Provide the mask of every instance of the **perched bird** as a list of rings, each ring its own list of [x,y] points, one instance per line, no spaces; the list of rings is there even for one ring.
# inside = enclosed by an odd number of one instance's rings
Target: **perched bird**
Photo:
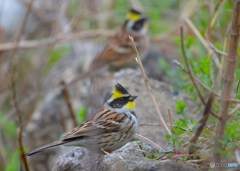
[[[131,43],[129,39],[130,34],[133,38],[141,58],[143,58],[147,55],[147,51],[149,44],[149,39],[147,35],[147,22],[149,18],[143,15],[138,11],[134,9],[130,9],[130,10],[123,25],[108,42],[102,52],[95,57],[91,64],[89,69],[85,72],[70,82],[69,85],[73,84],[79,80],[83,78],[93,71],[107,65],[114,69],[119,69],[126,65],[131,64],[135,61],[135,55]]]
[[[28,156],[32,155],[45,150],[51,148],[61,145],[68,146],[80,146],[86,148],[91,151],[95,153],[102,154],[105,152],[111,152],[120,148],[130,141],[134,136],[136,132],[137,128],[137,118],[134,109],[135,104],[134,101],[138,96],[131,95],[120,83],[116,84],[114,89],[101,109],[100,109],[95,113],[87,120],[75,128],[69,133],[61,138],[60,140],[46,145],[38,148],[26,154]]]

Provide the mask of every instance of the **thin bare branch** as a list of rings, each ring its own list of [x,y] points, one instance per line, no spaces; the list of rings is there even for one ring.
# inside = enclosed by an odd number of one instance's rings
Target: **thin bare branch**
[[[206,49],[207,50],[209,49],[210,50],[210,54],[213,54],[213,58],[217,67],[220,68],[221,66],[219,61],[217,57],[213,52],[213,50],[208,48],[209,46],[207,42],[202,36],[196,27],[189,18],[185,18],[185,21],[189,26],[200,41]]]
[[[205,104],[206,104],[204,99],[199,89],[197,84],[196,83],[192,73],[188,58],[187,57],[185,52],[184,43],[183,27],[181,25],[180,30],[181,42],[181,46],[182,52],[187,68],[189,72],[189,75],[191,79],[194,86],[195,87],[199,97],[204,105]]]
[[[229,111],[228,117],[230,117],[236,113],[240,108],[240,104],[238,104],[230,113]]]
[[[141,135],[136,133],[135,135],[140,138],[144,140],[145,141],[146,141],[154,146],[159,149],[163,150],[163,148],[153,142],[145,137]]]
[[[240,27],[239,28],[240,22],[240,2],[239,0],[235,0],[233,5],[232,24],[231,29],[231,33],[229,45],[228,56],[226,59],[225,73],[224,74],[223,80],[224,80],[222,92],[219,113],[220,118],[221,116],[221,120],[218,120],[216,137],[217,135],[217,137],[213,147],[218,148],[222,145],[221,144],[218,140],[222,140],[224,135],[226,123],[229,118],[228,113],[229,100],[231,96],[232,92],[232,88],[234,76],[234,72],[236,64],[238,45],[239,41],[239,37]],[[220,163],[221,161],[221,153],[215,151],[214,155],[215,163]],[[218,170],[218,168],[216,169],[213,170]]]
[[[195,87],[199,97],[200,97],[201,100],[204,105],[206,106],[206,103],[197,84],[196,83],[193,75],[191,71],[191,69],[188,58],[187,57],[185,51],[184,44],[183,40],[184,42],[183,31],[183,27],[180,27],[181,45],[183,56],[188,69],[188,72],[193,83],[194,87]],[[211,111],[211,114],[217,118],[219,117],[215,114],[215,113]]]
[[[170,108],[168,108],[168,112],[170,124],[171,126],[171,130],[173,130],[172,120],[171,117]]]
[[[70,97],[68,91],[67,92],[67,87],[66,87],[62,90],[62,94],[67,105],[69,112],[71,118],[74,126],[77,126],[78,125],[76,120],[72,106],[70,101]],[[66,85],[64,81],[63,82],[62,80],[61,85],[65,86]]]
[[[9,72],[11,67],[12,67],[11,84],[12,96],[15,109],[18,116],[19,122],[19,127],[17,131],[17,133],[18,141],[21,153],[21,158],[24,165],[26,171],[29,171],[29,168],[25,154],[23,145],[22,140],[22,119],[21,112],[18,105],[17,99],[15,78],[15,74],[17,65],[13,63],[13,59],[18,49],[18,44],[21,38],[27,22],[28,17],[30,13],[32,5],[34,1],[35,0],[31,0],[31,2],[30,2],[21,27],[17,37],[16,43],[15,41],[13,48],[14,47],[9,60],[8,70]]]
[[[216,53],[225,57],[229,56],[228,55],[228,53],[221,51],[214,46],[210,41],[209,43],[209,47]]]
[[[109,37],[113,35],[114,33],[113,31],[109,30],[87,30],[89,31],[84,31],[77,33],[75,33],[66,37],[60,37],[62,38],[56,37],[43,38],[39,40],[24,40],[19,42],[19,44],[17,44],[17,48],[20,49],[20,48],[24,49],[29,48],[33,48],[47,45],[55,43],[62,43],[70,41],[76,39],[78,39],[92,37],[99,35],[103,35]],[[5,51],[14,49],[15,43],[13,42],[10,42],[6,43],[1,43],[0,46],[0,51]]]
[[[197,141],[203,130],[203,128],[204,128],[209,117],[214,99],[215,96],[211,93],[211,94],[205,107],[205,109],[201,117],[197,123],[194,131],[190,139],[190,144],[188,149],[189,153],[189,154],[193,154],[197,149],[196,145],[194,145],[198,142]]]
[[[140,124],[139,127],[144,126],[162,126],[162,124],[156,123],[147,123],[145,124]],[[189,131],[186,129],[176,125],[172,125],[172,127],[175,127],[183,130],[184,131]],[[168,123],[167,126],[171,127],[170,123],[169,125]]]
[[[235,99],[231,98],[230,97],[229,102],[240,103],[240,100],[239,99]]]
[[[215,95],[215,96],[220,97],[220,95],[210,88],[208,87],[195,77],[193,75],[194,80],[200,85],[207,90]],[[181,65],[179,61],[175,60],[173,60],[173,64],[174,63],[179,66],[182,70],[188,74],[189,74],[189,71]]]
[[[145,73],[140,57],[133,39],[134,38],[129,35],[129,38],[131,42],[134,52],[137,58],[138,63],[140,67],[144,80],[149,92],[150,96],[155,108],[161,123],[162,123],[163,127],[167,134],[171,135],[172,134],[170,130],[168,128],[165,122],[159,109],[154,96],[153,95],[151,88],[148,82],[148,79]]]

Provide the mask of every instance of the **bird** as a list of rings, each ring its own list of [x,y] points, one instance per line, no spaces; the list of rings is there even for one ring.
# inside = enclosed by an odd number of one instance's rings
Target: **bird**
[[[70,132],[64,136],[58,141],[51,143],[35,149],[25,155],[29,156],[38,153],[47,149],[62,145],[65,146],[78,146],[83,147],[95,153],[102,155],[112,152],[120,148],[129,142],[135,135],[137,128],[137,117],[134,111],[135,104],[134,100],[138,97],[130,94],[121,84],[117,83],[101,109],[96,112],[88,119],[76,127]]]
[[[130,9],[125,21],[119,30],[115,34],[114,36],[109,39],[103,51],[96,56],[91,63],[89,69],[82,74],[73,79],[68,85],[71,85],[80,80],[84,78],[88,75],[93,71],[103,67],[103,66],[107,65],[114,70],[118,70],[127,65],[132,64],[135,60],[135,55],[132,46],[131,42],[129,39],[129,35],[133,37],[135,43],[141,58],[145,58],[147,54],[149,45],[149,38],[147,34],[149,17],[145,16],[139,11],[134,9]]]

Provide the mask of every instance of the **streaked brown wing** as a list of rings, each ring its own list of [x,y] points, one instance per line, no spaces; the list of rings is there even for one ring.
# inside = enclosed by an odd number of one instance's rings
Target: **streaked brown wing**
[[[78,137],[87,136],[92,136],[107,133],[111,132],[118,131],[121,125],[120,123],[124,121],[124,120],[128,117],[123,114],[116,113],[115,111],[105,108],[103,108],[99,110],[94,114],[87,120],[78,126],[74,129],[68,134],[61,138],[62,142],[63,141],[76,138]]]

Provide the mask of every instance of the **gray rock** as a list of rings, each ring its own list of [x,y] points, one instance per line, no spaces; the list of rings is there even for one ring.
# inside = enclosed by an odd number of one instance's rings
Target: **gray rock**
[[[140,150],[139,145],[135,142],[131,142],[126,145],[120,149],[110,154],[106,155],[102,157],[98,156],[83,148],[76,148],[70,154],[60,156],[55,165],[53,171],[83,171],[81,170],[88,171],[146,171],[193,171],[197,170],[191,167],[171,161],[160,161],[152,159],[145,158]],[[143,146],[146,148],[145,153],[148,153],[154,149],[150,144],[143,142]]]

